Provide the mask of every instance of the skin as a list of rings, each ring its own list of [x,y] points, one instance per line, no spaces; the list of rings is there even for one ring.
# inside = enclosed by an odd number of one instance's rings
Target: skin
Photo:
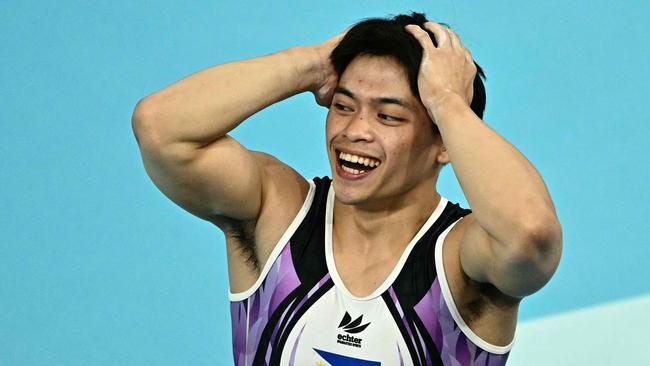
[[[440,136],[435,136],[425,109],[410,90],[404,68],[392,59],[384,57],[362,56],[354,59],[345,70],[338,85],[345,93],[336,91],[327,117],[326,132],[328,151],[336,197],[334,208],[333,241],[334,255],[337,269],[348,289],[353,294],[362,297],[371,293],[381,284],[398,260],[404,248],[438,204],[440,197],[434,189],[438,171],[434,168],[440,149]],[[361,180],[349,180],[337,173],[338,151],[376,158],[382,164]],[[381,103],[381,99],[390,99],[402,101],[404,106],[393,103]],[[434,198],[424,200],[422,196]]]
[[[550,197],[539,174],[521,153],[476,116],[469,107],[475,70],[471,56],[454,33],[436,23],[425,23],[440,43],[437,48],[418,25],[405,28],[421,43],[424,53],[418,81],[420,96],[411,94],[404,69],[389,57],[356,57],[339,79],[327,58],[343,34],[315,46],[297,47],[264,57],[211,67],[191,75],[139,101],[131,120],[147,172],[161,191],[185,210],[220,227],[226,237],[231,292],[241,292],[252,286],[278,241],[301,207],[309,187],[307,181],[287,165],[269,155],[248,150],[226,134],[251,115],[276,102],[305,91],[311,91],[320,105],[330,106],[326,126],[327,146],[336,196],[334,208],[333,245],[336,268],[349,291],[358,297],[372,293],[393,268],[404,248],[441,199],[435,188],[441,163],[450,162],[473,212],[461,220],[445,239],[443,258],[450,287],[458,309],[473,331],[490,343],[505,346],[513,337],[519,300],[539,289],[550,279],[558,264],[561,250],[561,229]],[[338,150],[371,156],[382,164],[361,180],[348,180],[336,169]],[[241,232],[248,233],[254,244],[246,251]],[[441,130],[439,135],[432,133],[432,122]],[[405,107],[385,101],[400,100]]]

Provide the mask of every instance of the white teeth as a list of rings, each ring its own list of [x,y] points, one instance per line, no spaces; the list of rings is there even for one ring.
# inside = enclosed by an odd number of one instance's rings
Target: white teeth
[[[365,170],[362,170],[360,171],[356,169],[352,169],[345,166],[342,166],[342,169],[346,172],[357,175],[364,173],[365,173]]]
[[[346,153],[340,152],[339,157],[340,159],[354,163],[357,163],[362,164],[366,166],[372,167],[376,167],[380,165],[380,162],[373,159],[361,157],[359,156]]]

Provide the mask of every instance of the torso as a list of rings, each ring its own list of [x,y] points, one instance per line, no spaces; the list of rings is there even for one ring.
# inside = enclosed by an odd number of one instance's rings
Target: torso
[[[518,305],[519,301],[502,295],[495,287],[488,284],[479,284],[464,276],[459,261],[454,256],[460,243],[459,230],[463,222],[464,217],[451,231],[445,239],[445,244],[443,256],[449,284],[458,308],[462,316],[473,331],[483,339],[493,344],[504,346],[510,343],[514,336],[516,325]],[[333,250],[338,273],[349,292],[358,297],[363,298],[374,292],[395,267],[405,246],[401,246],[391,258],[378,258],[368,257],[361,261],[351,252]],[[340,243],[342,248],[347,244]],[[334,242],[334,248],[338,247]]]
[[[512,338],[510,330],[515,324],[509,320],[516,319],[516,306],[503,303],[493,290],[475,286],[463,279],[455,253],[458,250],[453,228],[445,240],[443,257],[450,288],[460,313],[477,335],[489,342],[498,345],[507,345]],[[249,224],[248,229],[254,229],[257,261],[254,267],[251,262],[240,247],[241,235],[227,235],[229,259],[229,270],[231,278],[231,292],[236,293],[250,288],[256,281],[283,233],[291,223],[295,215],[300,209],[309,189],[309,184],[305,181],[306,187],[297,183],[297,191],[301,193],[297,200],[283,201],[286,208],[284,214],[271,219],[269,215],[260,215],[261,219],[256,227]],[[352,297],[352,302],[356,298],[364,298],[384,289],[378,287],[388,287],[386,282],[393,272],[400,259],[404,248],[400,248],[395,255],[376,258],[367,257],[362,262],[350,252],[332,250],[330,261],[335,262],[334,279],[335,288],[341,287],[339,292]],[[335,300],[339,294],[330,300],[324,295],[324,303]],[[494,326],[508,329],[494,332]],[[503,319],[508,326],[502,327]]]

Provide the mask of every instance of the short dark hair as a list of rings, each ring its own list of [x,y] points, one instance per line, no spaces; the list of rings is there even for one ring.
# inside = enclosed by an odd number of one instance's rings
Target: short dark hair
[[[392,18],[373,18],[362,21],[353,26],[331,53],[330,59],[334,68],[338,75],[342,74],[353,59],[361,55],[387,56],[392,57],[405,67],[408,75],[411,91],[419,100],[419,92],[417,82],[422,55],[422,48],[416,39],[403,28],[407,25],[414,24],[421,26],[428,21],[423,13],[412,12],[411,15],[398,15]],[[482,119],[486,101],[486,95],[483,80],[485,76],[481,67],[475,62],[477,73],[473,83],[474,92],[470,108]],[[425,29],[436,46],[437,42],[433,33]]]

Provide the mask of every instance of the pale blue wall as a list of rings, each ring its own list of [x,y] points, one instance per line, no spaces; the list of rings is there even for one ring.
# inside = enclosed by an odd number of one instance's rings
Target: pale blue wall
[[[0,200],[4,209],[0,219],[0,365],[227,364],[231,362],[224,241],[218,229],[182,211],[157,191],[144,172],[129,121],[138,99],[197,70],[219,63],[268,53],[291,46],[322,41],[362,18],[417,9],[451,25],[487,72],[488,103],[486,121],[522,151],[542,173],[556,203],[565,233],[565,253],[558,273],[546,288],[523,303],[521,319],[529,320],[619,299],[650,293],[648,224],[650,192],[648,105],[649,6],[640,1],[440,2],[348,1],[304,2],[232,1],[159,2],[4,1],[0,15],[0,157]],[[252,117],[235,135],[247,146],[274,154],[308,177],[329,174],[324,155],[323,123],[325,110],[316,107],[311,96],[302,95]],[[445,168],[439,190],[450,199],[465,202],[449,168]]]

